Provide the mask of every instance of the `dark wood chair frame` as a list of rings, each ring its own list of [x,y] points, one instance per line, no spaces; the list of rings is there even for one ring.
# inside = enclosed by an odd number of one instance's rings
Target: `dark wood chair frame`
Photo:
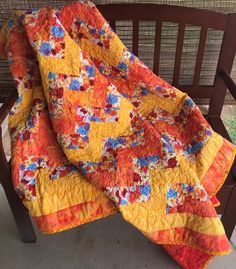
[[[134,54],[138,56],[139,38],[139,21],[156,21],[154,60],[153,71],[158,75],[160,58],[161,36],[162,22],[172,22],[179,23],[173,79],[173,85],[178,88],[186,92],[193,98],[210,98],[208,114],[206,118],[214,130],[230,141],[230,138],[221,119],[221,113],[226,93],[227,87],[236,101],[236,86],[230,76],[236,50],[236,37],[235,33],[236,25],[236,13],[224,14],[216,12],[185,7],[151,4],[109,4],[105,5],[98,5],[99,10],[109,22],[115,32],[117,20],[131,20],[133,23],[133,33],[132,37]],[[5,156],[2,143],[2,131],[0,128],[0,166],[1,168],[0,181],[3,187],[18,228],[23,242],[35,242],[36,238],[27,210],[20,201],[14,189],[11,181],[10,166]],[[186,25],[193,25],[201,27],[195,70],[193,78],[193,85],[183,86],[179,85],[179,79],[181,59],[185,30]],[[228,238],[230,238],[236,223],[236,160],[233,165],[224,185],[219,192],[218,197],[222,205],[217,208],[217,212],[222,215],[222,221]],[[220,30],[224,33],[213,86],[204,86],[199,83],[207,35],[208,28]],[[0,109],[0,126],[8,114],[17,97],[15,89]]]

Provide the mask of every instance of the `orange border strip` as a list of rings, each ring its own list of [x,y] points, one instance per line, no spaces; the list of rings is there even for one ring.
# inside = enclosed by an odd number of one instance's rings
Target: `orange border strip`
[[[230,169],[233,163],[236,153],[236,147],[230,142],[225,139],[224,138],[223,143],[223,144],[218,152],[211,165],[201,182],[210,197],[211,197],[217,193],[224,183],[230,171]]]
[[[104,203],[95,201],[92,201],[75,205],[44,216],[33,217],[42,233],[51,234],[62,231],[93,221],[107,216],[116,213],[118,210],[114,205],[112,201],[108,200]]]

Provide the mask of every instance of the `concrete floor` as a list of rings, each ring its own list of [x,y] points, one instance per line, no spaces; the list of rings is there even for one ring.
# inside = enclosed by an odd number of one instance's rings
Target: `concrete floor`
[[[18,233],[3,191],[0,186],[0,241],[1,245],[0,252],[0,269],[92,269],[147,269],[176,269],[180,268],[160,247],[150,242],[138,231],[129,224],[123,221],[119,213],[114,215],[67,231],[52,235],[46,235],[40,234],[36,227],[37,239],[37,243],[31,244],[20,243]],[[211,269],[231,269],[235,268],[236,260],[236,250],[232,245],[233,253],[227,256],[215,258],[208,268]],[[236,233],[234,237],[236,240]]]

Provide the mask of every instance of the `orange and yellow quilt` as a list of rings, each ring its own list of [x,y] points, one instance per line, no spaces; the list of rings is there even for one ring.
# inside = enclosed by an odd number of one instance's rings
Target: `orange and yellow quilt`
[[[94,5],[89,2],[77,2],[56,10],[49,8],[35,9],[17,12],[2,28],[0,39],[0,54],[8,59],[18,93],[18,98],[9,115],[9,129],[11,137],[12,153],[11,165],[14,187],[36,222],[40,230],[45,233],[55,233],[104,217],[119,211],[125,219],[155,243],[162,244],[167,251],[184,269],[203,269],[215,255],[222,255],[230,253],[230,246],[221,222],[215,211],[215,195],[224,182],[235,156],[235,146],[212,130],[197,106],[188,95],[175,88],[155,74],[127,49]]]

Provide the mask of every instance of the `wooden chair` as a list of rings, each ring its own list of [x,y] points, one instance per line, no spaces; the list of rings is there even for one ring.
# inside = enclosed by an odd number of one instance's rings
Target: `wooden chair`
[[[209,122],[214,130],[230,141],[230,138],[221,119],[221,113],[226,93],[227,88],[236,101],[236,86],[229,74],[231,71],[236,50],[236,37],[235,33],[236,25],[236,14],[224,14],[210,11],[184,7],[152,4],[109,4],[105,5],[98,5],[99,10],[110,23],[111,27],[116,30],[116,20],[131,20],[133,24],[132,43],[132,50],[138,57],[139,39],[139,21],[155,21],[156,25],[155,37],[154,62],[153,71],[158,75],[160,59],[161,37],[162,22],[174,22],[179,24],[178,31],[173,78],[172,84],[183,91],[185,91],[193,98],[210,99],[209,110],[206,118]],[[4,154],[2,142],[0,139],[0,165],[1,169],[0,182],[3,186],[23,242],[35,242],[35,235],[27,211],[20,202],[12,187],[10,172],[10,167]],[[182,51],[186,25],[192,25],[201,27],[200,36],[192,85],[180,85],[179,80]],[[217,208],[217,212],[222,215],[222,221],[228,238],[230,238],[236,223],[236,161],[235,161],[225,183],[218,194],[221,206]],[[209,86],[200,85],[200,75],[207,36],[207,32],[209,28],[220,30],[224,32],[223,38],[213,85]],[[15,90],[0,109],[0,125],[4,121],[17,96]]]

